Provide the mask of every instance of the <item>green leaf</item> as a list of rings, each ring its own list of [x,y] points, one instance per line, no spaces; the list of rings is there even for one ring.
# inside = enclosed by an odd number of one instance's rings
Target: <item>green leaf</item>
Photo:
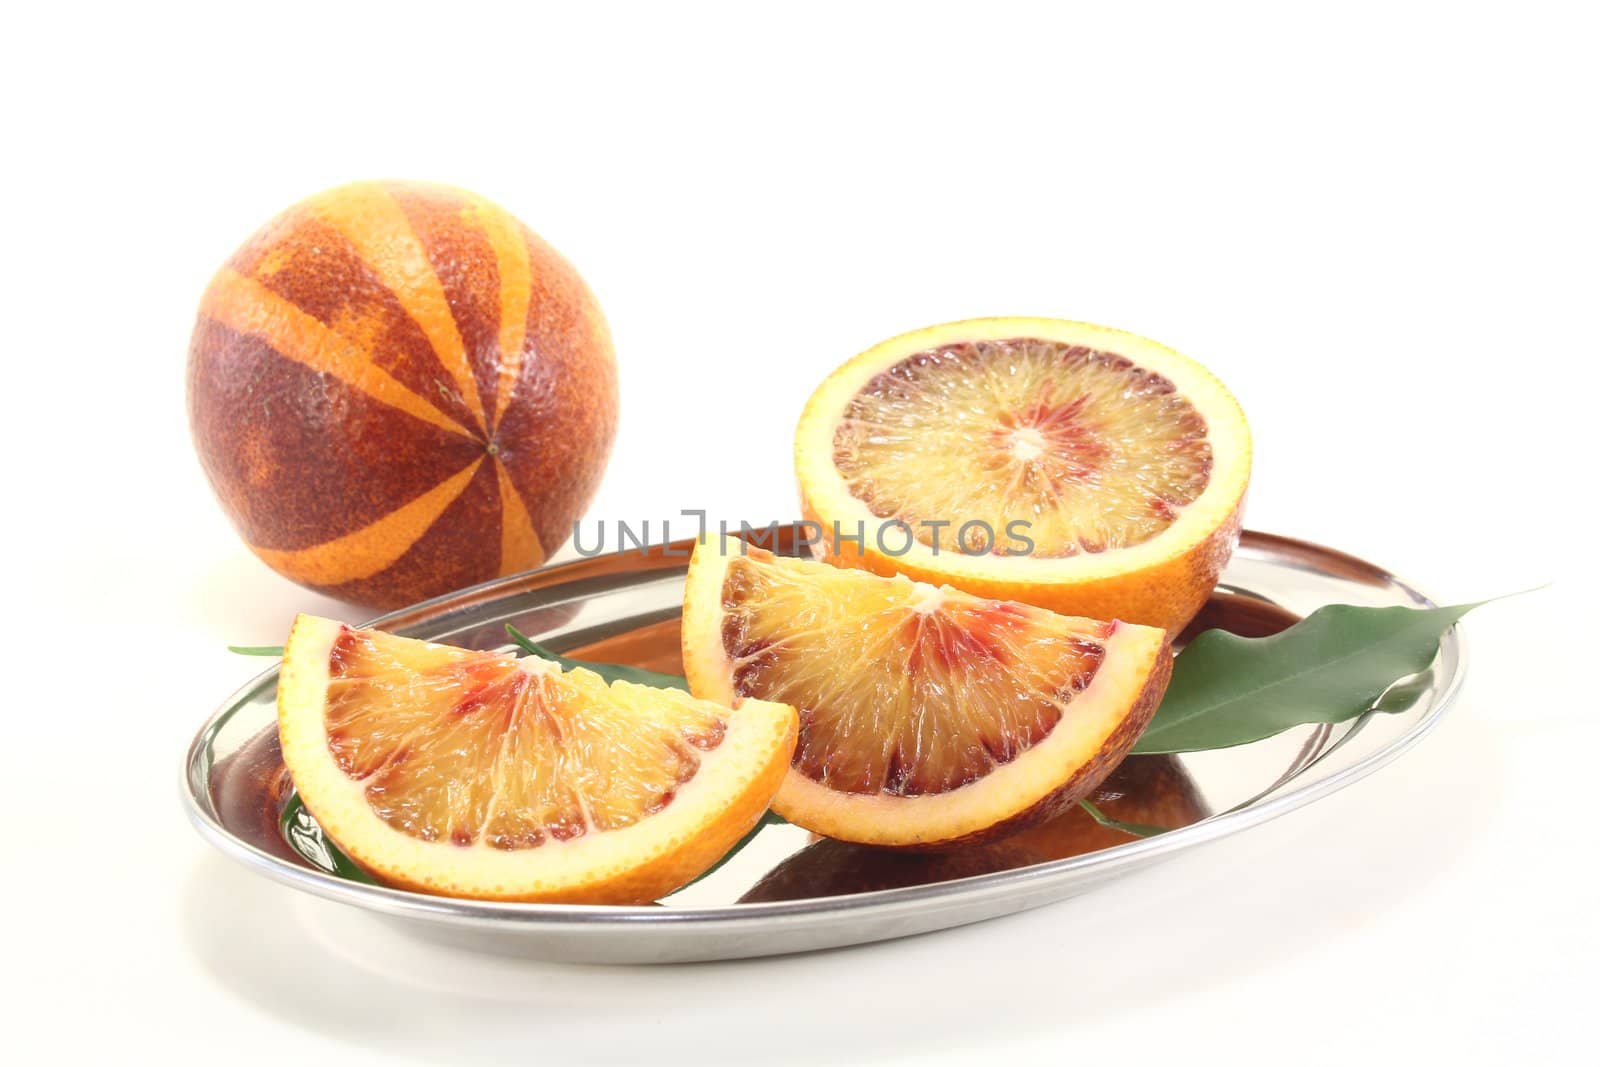
[[[511,624],[507,623],[504,628],[512,641],[529,654],[557,663],[565,669],[580,668],[589,670],[601,676],[607,683],[619,680],[660,688],[674,688],[687,691],[688,685],[685,678],[629,666],[585,661],[562,656],[533,641]]]
[[[351,880],[371,884],[378,884],[377,880],[352,861],[327,837],[304,806],[297,793],[291,791],[279,820],[280,833],[294,850],[320,870]]]
[[[226,647],[232,653],[249,656],[256,656],[281,658],[284,651],[284,646],[244,646],[231,644]]]
[[[1435,657],[1443,634],[1478,603],[1431,609],[1379,608],[1333,605],[1321,608],[1281,633],[1263,638],[1243,638],[1219,629],[1201,633],[1177,659],[1167,693],[1153,720],[1132,750],[1136,753],[1177,753],[1231,747],[1252,742],[1306,723],[1340,723],[1370,710],[1392,711],[1411,706],[1405,692],[1389,693],[1396,683],[1425,671]]]
[[[1126,822],[1109,817],[1088,800],[1079,800],[1079,805],[1101,826],[1120,831],[1141,838],[1154,836],[1168,832],[1166,828],[1140,823]]]

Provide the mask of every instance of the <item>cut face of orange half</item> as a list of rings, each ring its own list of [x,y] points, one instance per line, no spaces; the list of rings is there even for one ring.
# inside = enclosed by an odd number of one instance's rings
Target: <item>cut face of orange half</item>
[[[950,584],[984,596],[1018,599],[1064,612],[1180,629],[1202,606],[1237,539],[1251,456],[1248,428],[1237,402],[1217,380],[1193,361],[1142,337],[1081,323],[1022,318],[971,320],[921,330],[883,343],[845,364],[818,388],[805,409],[797,432],[796,460],[806,517],[821,526],[823,553],[835,562]]]
[[[758,700],[720,706],[671,690],[603,680],[587,669],[562,670],[554,663],[420,642],[305,615],[297,618],[286,647],[277,695],[282,754],[301,798],[323,829],[353,860],[391,884],[440,894],[490,899],[622,904],[652,901],[708,869],[758,821],[785,775],[797,734],[794,709]]]
[[[1153,714],[1170,676],[1171,655],[1164,631],[1138,625],[1062,616],[1034,606],[979,598],[953,589],[781,557],[729,538],[705,541],[694,552],[687,581],[682,634],[686,676],[695,695],[720,703],[755,698],[792,704],[800,714],[800,731],[791,769],[772,805],[783,818],[828,837],[882,846],[936,847],[1001,835],[1057,814],[1092,790],[1124,757]]]

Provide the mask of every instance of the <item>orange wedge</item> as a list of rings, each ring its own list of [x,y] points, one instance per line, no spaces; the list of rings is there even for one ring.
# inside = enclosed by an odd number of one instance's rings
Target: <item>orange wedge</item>
[[[1087,794],[1120,762],[1152,716],[1170,676],[1172,657],[1164,631],[1150,627],[1061,616],[1035,606],[983,599],[953,589],[773,555],[731,538],[706,540],[695,549],[687,577],[682,634],[684,669],[694,694],[722,704],[755,697],[794,705],[801,719],[792,766],[772,805],[783,818],[828,837],[872,845],[932,848],[1004,835],[1057,814]]]
[[[284,760],[305,805],[330,837],[357,863],[391,884],[432,893],[488,899],[616,904],[648,902],[669,893],[705,871],[756,824],[784,777],[796,739],[796,713],[787,706],[752,699],[731,710],[676,691],[618,682],[609,685],[590,670],[416,641],[301,614],[287,641],[278,690],[279,729]]]
[[[1203,605],[1236,543],[1251,460],[1250,432],[1237,401],[1205,368],[1164,346],[1131,334],[1086,324],[1038,318],[994,318],[932,327],[889,340],[851,360],[827,378],[810,399],[796,433],[796,462],[805,515],[821,527],[821,553],[833,562],[955,586],[981,596],[1022,600],[1065,613],[1142,623],[1178,632]]]

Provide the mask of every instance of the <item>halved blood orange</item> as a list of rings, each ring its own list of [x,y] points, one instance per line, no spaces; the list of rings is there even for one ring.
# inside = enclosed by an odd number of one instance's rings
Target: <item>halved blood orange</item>
[[[706,540],[695,549],[687,577],[682,635],[685,672],[694,694],[722,704],[750,698],[781,701],[799,709],[800,731],[792,767],[772,805],[783,818],[828,837],[882,846],[937,847],[1002,835],[1057,814],[1093,789],[1123,758],[1151,717],[1170,677],[1172,656],[1163,630],[1132,624],[1061,616],[1035,606],[979,598],[956,590],[771,554],[729,537]]]
[[[995,318],[940,325],[886,341],[841,366],[813,393],[797,430],[796,461],[806,517],[822,526],[822,554],[837,563],[952,585],[980,595],[1021,600],[1071,614],[1123,619],[1178,631],[1202,607],[1236,542],[1252,453],[1248,428],[1238,403],[1208,371],[1170,349],[1132,334],[1080,323],[1034,318]]]
[[[288,639],[277,694],[283,757],[303,802],[329,836],[359,864],[392,884],[446,895],[511,900],[605,903],[644,903],[666,894],[706,870],[758,821],[785,775],[796,738],[796,714],[791,707],[752,699],[730,710],[678,691],[604,680],[588,670],[416,641],[301,614]]]

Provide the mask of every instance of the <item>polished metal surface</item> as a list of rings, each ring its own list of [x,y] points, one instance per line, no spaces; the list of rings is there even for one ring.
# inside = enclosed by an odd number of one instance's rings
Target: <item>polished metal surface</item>
[[[1026,849],[1014,844],[933,862],[813,840],[796,826],[770,826],[717,872],[652,906],[616,907],[495,903],[437,897],[348,880],[315,868],[278,836],[275,815],[285,781],[275,744],[275,668],[230,697],[200,730],[185,759],[184,805],[198,831],[227,855],[293,888],[393,917],[420,936],[500,953],[552,960],[599,963],[647,963],[765,956],[877,941],[975,922],[1066,899],[1110,879],[1256,825],[1334,792],[1385,765],[1412,746],[1437,722],[1461,685],[1465,660],[1458,631],[1451,630],[1422,685],[1408,686],[1401,711],[1367,715],[1340,727],[1306,727],[1235,749],[1129,761],[1121,788],[1127,804],[1147,803],[1170,832],[1138,840],[1095,828],[1078,812],[1030,838]],[[507,621],[556,650],[676,672],[676,627],[688,546],[584,559],[479,586],[385,616],[374,623],[393,632],[472,647],[504,648]],[[1270,632],[1324,604],[1433,606],[1426,596],[1379,568],[1329,548],[1247,531],[1202,622],[1246,633]]]

